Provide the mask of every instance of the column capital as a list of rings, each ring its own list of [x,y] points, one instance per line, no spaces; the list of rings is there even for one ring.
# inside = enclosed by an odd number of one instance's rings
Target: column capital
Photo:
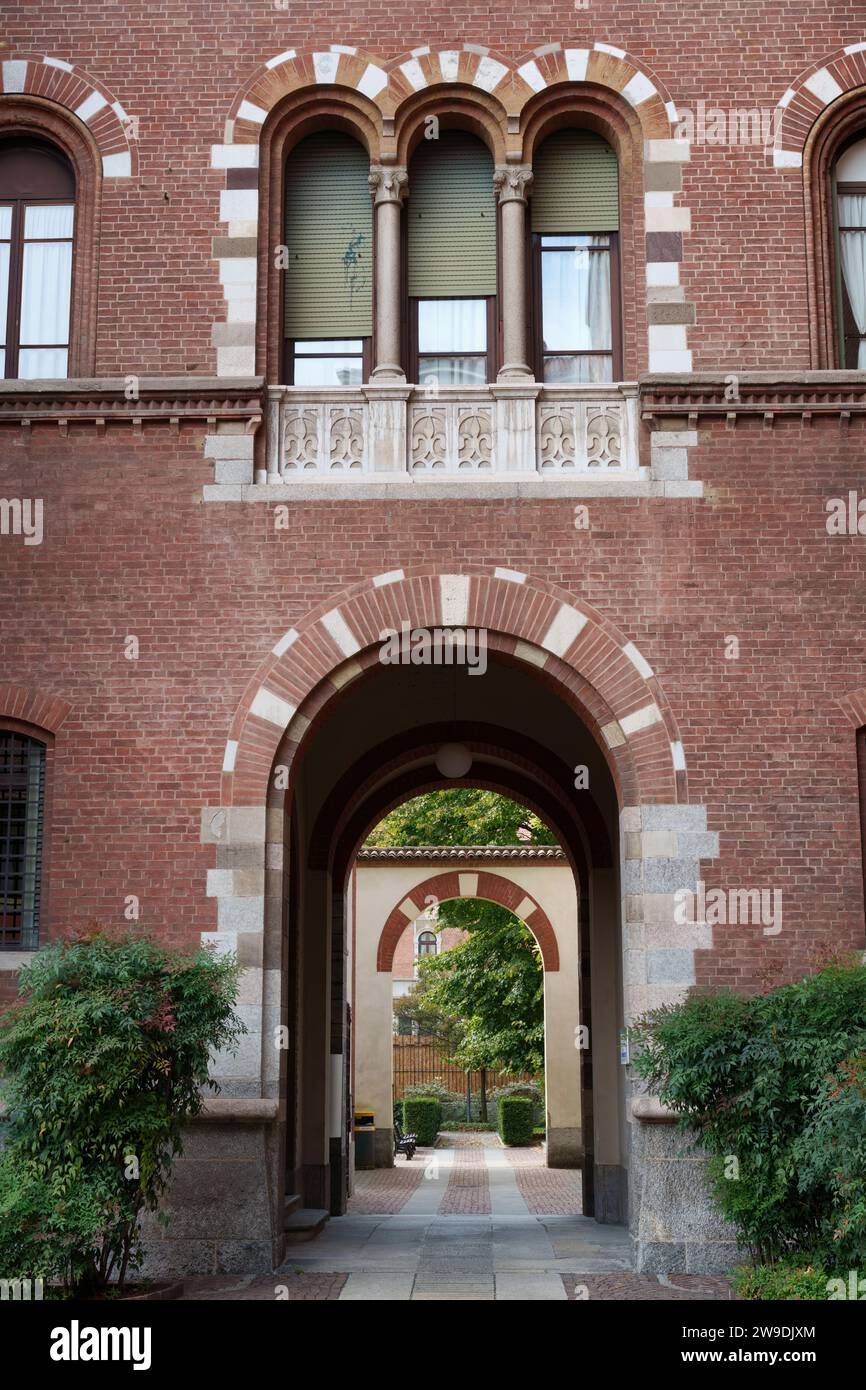
[[[533,179],[532,169],[526,165],[518,166],[502,166],[495,169],[493,182],[500,204],[516,201],[525,204],[527,200],[527,195]]]
[[[376,206],[386,203],[400,204],[408,189],[408,176],[406,168],[371,165],[368,182]]]

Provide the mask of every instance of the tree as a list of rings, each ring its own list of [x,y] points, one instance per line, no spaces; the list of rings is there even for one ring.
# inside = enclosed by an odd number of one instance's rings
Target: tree
[[[373,829],[366,842],[370,846],[421,846],[513,845],[519,842],[518,830],[525,825],[531,830],[533,843],[551,845],[558,843],[553,834],[534,813],[497,793],[471,788],[452,788],[422,795],[404,803],[391,812]]]
[[[537,944],[526,926],[502,906],[476,898],[451,900],[437,904],[436,930],[453,927],[468,933],[467,939],[445,953],[420,960],[418,986],[394,1006],[398,1016],[416,1022],[421,1030],[447,1037],[453,1061],[467,1070],[497,1069],[512,1072],[538,1074],[544,1067],[543,969]],[[513,845],[519,842],[518,830],[528,828],[535,844],[557,844],[552,832],[532,812],[497,793],[471,788],[455,788],[424,794],[394,809],[372,832],[366,843],[377,846],[420,846]]]
[[[539,949],[527,927],[505,908],[479,899],[461,899],[441,906],[439,926],[447,908],[447,924],[468,932],[467,939],[438,956],[424,958],[418,965],[426,1009],[461,1020],[453,1052],[454,1062],[468,1070],[499,1069],[515,1073],[540,1073],[544,1065],[543,969]]]

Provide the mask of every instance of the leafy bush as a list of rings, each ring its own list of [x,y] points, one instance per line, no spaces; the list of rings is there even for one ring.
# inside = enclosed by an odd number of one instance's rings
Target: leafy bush
[[[143,1211],[155,1211],[181,1148],[181,1126],[201,1110],[211,1051],[233,1046],[243,1029],[232,1014],[239,972],[233,959],[201,951],[187,958],[136,932],[112,935],[96,930],[43,948],[21,972],[18,1003],[0,1022],[0,1065],[7,1083],[8,1135],[0,1160],[0,1275],[5,1278],[42,1277],[61,1281],[66,1291],[83,1296],[104,1290],[114,1278],[122,1288],[128,1273],[141,1265],[140,1219]]]
[[[643,1049],[635,1059],[636,1069],[682,1117],[680,1124],[710,1156],[709,1177],[713,1197],[757,1262],[768,1265],[800,1254],[802,1263],[838,1268],[857,1267],[863,1262],[866,1233],[866,975],[864,965],[835,962],[805,980],[750,998],[727,990],[713,996],[693,996],[680,1005],[656,1010],[638,1026]]]
[[[443,1107],[450,1105],[461,1105],[465,1108],[465,1098],[458,1093],[451,1091],[437,1079],[427,1082],[415,1083],[406,1087],[403,1094],[403,1099],[432,1098],[438,1100]]]
[[[533,1135],[533,1103],[529,1097],[509,1096],[502,1099],[499,1105],[499,1134],[503,1143],[510,1146],[525,1146],[531,1143]]]
[[[745,1300],[819,1300],[826,1301],[828,1297],[828,1276],[824,1268],[785,1263],[745,1266],[735,1271],[733,1281],[734,1290],[738,1297]]]
[[[442,1121],[442,1107],[437,1099],[426,1097],[404,1099],[403,1105],[404,1127],[405,1132],[416,1134],[419,1146],[428,1147],[435,1145]]]
[[[813,1109],[813,1116],[797,1146],[801,1188],[825,1187],[833,1194],[835,1227],[833,1234],[838,1254],[866,1266],[866,1055],[846,1057],[826,1079]]]

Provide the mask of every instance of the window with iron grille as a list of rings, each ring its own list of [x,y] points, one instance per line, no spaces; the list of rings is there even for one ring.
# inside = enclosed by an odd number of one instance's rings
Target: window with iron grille
[[[0,950],[34,950],[38,943],[44,802],[45,746],[36,740],[14,732],[0,731]]]

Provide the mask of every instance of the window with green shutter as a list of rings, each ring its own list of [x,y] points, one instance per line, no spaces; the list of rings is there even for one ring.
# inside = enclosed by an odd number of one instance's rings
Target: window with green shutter
[[[288,379],[298,385],[357,385],[364,379],[372,328],[372,205],[369,186],[369,155],[350,135],[335,131],[321,131],[303,139],[291,152],[287,160],[285,187],[284,331]]]
[[[424,384],[461,385],[485,383],[493,375],[492,346],[495,338],[496,254],[496,202],[493,184],[494,165],[490,152],[480,139],[460,130],[443,130],[438,139],[421,141],[410,164],[407,214],[407,263],[413,366],[417,379]]]
[[[530,222],[533,246],[537,364],[543,380],[549,383],[610,382],[621,372],[620,352],[618,269],[618,170],[616,154],[603,138],[590,131],[567,129],[554,132],[543,141],[534,158]]]

